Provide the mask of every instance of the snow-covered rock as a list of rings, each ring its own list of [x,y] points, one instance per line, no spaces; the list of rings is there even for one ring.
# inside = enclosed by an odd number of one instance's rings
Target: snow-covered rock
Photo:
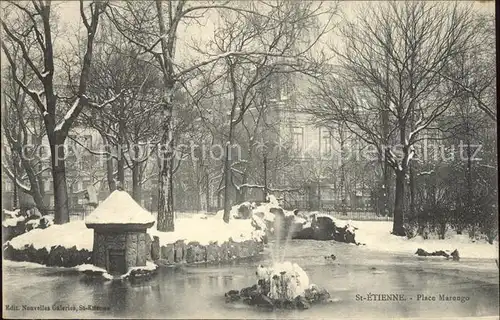
[[[20,209],[12,210],[3,209],[3,216],[6,220],[18,217],[22,215]]]
[[[76,246],[78,250],[85,249],[91,251],[93,246],[93,230],[86,228],[84,221],[73,221],[62,225],[52,225],[44,229],[35,229],[18,236],[7,242],[9,244],[15,249],[23,249],[23,248],[31,245],[36,249],[40,249],[44,248],[50,252],[52,246],[61,246],[68,249],[74,246]]]
[[[6,219],[2,222],[2,226],[5,227],[15,227],[20,222],[25,221],[25,217],[21,216],[16,216]]]
[[[103,277],[104,279],[108,280],[112,280],[113,276],[108,273],[106,269],[101,268],[91,264],[83,264],[75,267],[73,268],[76,270],[83,273],[94,276],[98,275]]]
[[[268,308],[287,308],[308,309],[312,303],[326,302],[330,297],[329,293],[325,290],[321,289],[314,285],[310,284],[309,278],[305,271],[297,264],[288,261],[276,262],[267,268],[260,264],[256,269],[257,283],[250,287],[244,288],[240,290],[231,290],[225,294],[226,302],[230,302],[237,301],[241,299],[248,304]]]

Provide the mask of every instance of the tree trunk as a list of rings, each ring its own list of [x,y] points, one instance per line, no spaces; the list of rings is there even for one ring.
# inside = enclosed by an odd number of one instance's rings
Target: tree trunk
[[[382,205],[383,215],[385,216],[389,215],[391,211],[390,205],[391,185],[391,170],[390,166],[387,161],[384,161],[384,166],[383,171],[384,169],[383,178],[383,186],[382,201],[383,207]]]
[[[210,208],[210,185],[208,169],[207,167],[206,178],[206,190],[205,194],[206,200],[206,211],[209,212]]]
[[[396,184],[395,201],[393,219],[393,229],[392,234],[399,236],[404,236],[406,235],[403,224],[404,222],[404,198],[405,178],[405,174],[406,174],[404,170],[396,170]]]
[[[268,197],[268,191],[267,166],[267,153],[265,153],[264,156],[264,187],[263,194],[264,202],[266,202]]]
[[[41,193],[39,188],[33,190],[31,195],[32,195],[34,201],[37,208],[43,216],[44,215],[48,214],[48,209],[44,201],[44,198],[42,193]]]
[[[65,158],[64,141],[62,142],[55,142],[51,143],[51,151],[52,171],[54,194],[54,203],[55,207],[54,220],[54,224],[63,224],[69,222],[69,212],[68,199],[66,175],[65,164]]]
[[[475,215],[473,203],[473,194],[474,194],[472,178],[472,153],[470,141],[468,137],[467,142],[467,151],[466,184],[466,193],[467,191],[466,200],[466,208],[465,212],[467,213],[466,219],[466,223],[470,225],[471,224],[475,224],[474,217]]]
[[[229,187],[231,183],[231,174],[232,176],[231,167],[231,157],[230,155],[232,142],[233,132],[233,120],[234,108],[232,109],[230,120],[231,118],[231,123],[230,123],[228,140],[226,145],[224,159],[224,213],[223,218],[224,222],[229,223],[231,206],[230,197]]]
[[[110,193],[116,190],[117,189],[115,177],[114,179],[114,171],[113,158],[111,155],[111,149],[108,143],[106,143],[105,148],[106,153],[107,151],[106,166],[106,170],[108,186]]]
[[[140,181],[140,163],[134,162],[133,161],[132,174],[132,196],[135,201],[139,204],[141,204],[142,197],[142,193]]]
[[[416,213],[415,204],[415,187],[416,189],[415,180],[413,166],[410,166],[409,169],[409,177],[410,197],[410,205],[409,203],[410,209],[410,217],[415,218]]]
[[[202,194],[201,196],[202,190],[202,180],[201,176],[202,174],[201,172],[203,168],[202,167],[198,162],[195,162],[191,157],[191,161],[194,174],[196,181],[196,187],[195,185],[196,190],[195,194],[196,200],[196,211],[198,212],[202,210]]]
[[[157,231],[170,232],[174,231],[173,193],[172,189],[173,185],[173,146],[172,117],[173,105],[172,101],[174,92],[173,83],[171,83],[164,94],[163,101],[163,126],[160,149],[161,151],[161,163],[159,185],[158,208]]]

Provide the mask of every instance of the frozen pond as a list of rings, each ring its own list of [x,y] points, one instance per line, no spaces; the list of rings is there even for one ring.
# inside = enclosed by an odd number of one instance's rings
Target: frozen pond
[[[272,313],[258,310],[242,304],[225,304],[224,293],[232,289],[239,289],[255,284],[255,268],[258,263],[268,264],[271,260],[270,249],[262,258],[233,264],[228,266],[203,266],[164,268],[150,281],[138,284],[127,282],[102,282],[90,281],[78,273],[69,269],[28,266],[10,261],[4,264],[3,284],[4,288],[4,317],[11,318],[23,317],[34,318],[124,318],[308,318],[312,319],[331,318],[443,317],[498,316],[498,268],[493,260],[464,260],[457,262],[438,259],[426,260],[415,257],[373,252],[351,245],[328,242],[296,240],[289,243],[285,252],[286,259],[298,263],[308,274],[311,282],[326,288],[331,294],[333,302],[316,306],[304,311],[283,311]],[[366,301],[369,294],[403,294],[407,301]],[[6,305],[41,307],[46,306],[49,311],[6,311]],[[53,306],[69,307],[77,309],[91,305],[109,310],[90,310],[70,311],[52,310]],[[439,301],[439,295],[464,297],[465,302],[453,301]],[[436,301],[419,301],[417,295],[434,296]],[[336,261],[325,260],[324,255],[336,254]],[[364,297],[364,301],[359,301],[359,297]]]

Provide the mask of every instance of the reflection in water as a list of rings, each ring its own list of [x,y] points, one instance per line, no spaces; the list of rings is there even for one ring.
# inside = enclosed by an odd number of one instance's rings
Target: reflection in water
[[[355,246],[325,242],[291,240],[288,244],[286,259],[299,264],[308,274],[312,282],[321,285],[331,293],[334,302],[318,306],[306,311],[282,311],[264,314],[260,311],[242,304],[225,304],[223,294],[229,290],[250,286],[255,283],[255,268],[258,263],[271,264],[271,258],[258,261],[250,261],[224,266],[197,266],[160,269],[157,275],[150,280],[142,283],[93,281],[80,274],[61,268],[31,268],[8,266],[4,272],[5,304],[50,304],[91,305],[112,308],[108,311],[59,312],[55,311],[41,313],[17,312],[7,313],[5,317],[86,318],[120,317],[139,318],[310,318],[388,317],[430,317],[487,316],[498,315],[498,284],[481,282],[468,276],[474,272],[473,266],[484,264],[484,260],[457,264],[458,272],[451,269],[445,272],[442,266],[452,266],[446,262],[439,263],[360,250]],[[369,293],[401,293],[414,298],[417,294],[467,296],[471,299],[465,303],[455,302],[439,302],[423,303],[415,300],[403,302],[361,302],[355,300],[356,294],[365,295]],[[333,253],[338,257],[335,262],[325,261],[324,256]],[[494,272],[490,278],[498,277],[498,271]],[[466,264],[472,272],[464,272]]]

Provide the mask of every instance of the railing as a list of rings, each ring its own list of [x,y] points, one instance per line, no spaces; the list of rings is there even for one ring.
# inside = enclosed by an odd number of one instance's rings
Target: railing
[[[282,202],[285,210],[293,210],[297,209],[301,211],[311,212],[312,211],[317,211],[328,214],[339,219],[362,220],[375,220],[388,221],[392,220],[392,217],[379,215],[370,204],[366,204],[363,206],[354,206],[338,204],[338,201],[325,200],[319,201],[315,200],[311,201],[307,200],[286,200]]]

